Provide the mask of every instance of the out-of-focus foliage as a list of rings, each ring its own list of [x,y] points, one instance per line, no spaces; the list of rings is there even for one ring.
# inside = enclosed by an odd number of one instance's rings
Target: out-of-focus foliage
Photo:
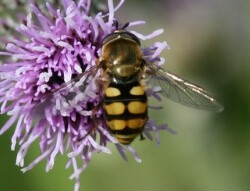
[[[82,190],[117,190],[124,191],[129,190],[160,191],[164,190],[191,191],[246,191],[250,190],[250,185],[249,181],[250,173],[250,87],[249,83],[250,79],[250,3],[244,0],[235,1],[231,0],[202,0],[198,1],[186,0],[177,1],[171,0],[163,0],[155,1],[145,0],[131,1],[127,0],[124,6],[119,12],[119,17],[123,23],[132,20],[147,20],[145,27],[140,27],[139,31],[146,34],[155,29],[162,27],[165,31],[161,38],[166,40],[171,45],[171,50],[164,55],[167,62],[166,68],[173,72],[214,92],[224,102],[225,110],[221,113],[212,113],[190,109],[167,100],[163,100],[164,111],[155,111],[150,114],[160,123],[167,122],[170,127],[178,131],[176,136],[161,132],[161,145],[157,147],[149,141],[135,141],[134,146],[143,160],[143,164],[138,164],[132,159],[128,162],[123,162],[115,150],[113,155],[95,155],[94,159],[82,177]],[[70,173],[64,167],[66,156],[59,158],[53,170],[48,174],[44,172],[44,166],[40,165],[26,174],[22,174],[18,167],[14,166],[16,153],[10,151],[11,131],[0,137],[0,187],[2,191],[18,190],[35,191],[54,190],[72,190],[74,181],[64,181]],[[8,18],[10,13],[1,7],[0,11],[1,17]],[[38,149],[34,146],[28,155],[30,162]],[[1,121],[1,125],[7,119],[3,117]]]

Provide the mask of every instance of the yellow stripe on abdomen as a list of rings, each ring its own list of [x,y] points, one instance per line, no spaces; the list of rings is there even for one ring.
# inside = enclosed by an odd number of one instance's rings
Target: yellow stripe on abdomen
[[[138,129],[142,128],[145,124],[147,120],[147,118],[145,119],[139,118],[134,119],[125,120],[119,119],[113,119],[109,121],[107,121],[107,125],[108,125],[110,129],[115,131],[124,130],[127,126],[127,128],[132,130],[133,129]]]
[[[126,145],[131,143],[140,133],[137,133],[133,134],[125,135],[115,134],[115,136],[119,142]]]
[[[135,86],[131,88],[130,93],[132,95],[141,96],[139,95],[144,95],[145,93],[144,88],[143,90],[142,86]]]
[[[107,124],[111,130],[123,130],[126,126],[126,121],[125,120],[113,119],[114,120],[107,121]]]
[[[124,103],[120,102],[116,102],[109,104],[105,104],[105,106],[104,107],[108,115],[119,115],[123,114],[125,110],[125,106]]]
[[[105,95],[108,97],[115,97],[121,95],[121,93],[119,89],[117,88],[112,87],[108,87],[105,91]]]
[[[132,101],[128,103],[127,110],[128,108],[129,113],[134,114],[141,114],[146,112],[147,108],[147,104],[143,102],[139,101]]]
[[[136,119],[131,119],[126,122],[128,123],[126,123],[128,128],[133,129],[137,129],[142,128],[145,124],[147,120],[148,119],[144,119],[138,118]]]

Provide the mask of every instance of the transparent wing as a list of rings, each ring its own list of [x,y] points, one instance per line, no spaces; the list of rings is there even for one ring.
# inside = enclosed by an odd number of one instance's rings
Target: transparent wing
[[[174,101],[190,107],[212,111],[221,111],[223,110],[223,106],[212,96],[205,90],[200,87],[189,82],[181,78],[180,78],[158,66],[151,63],[146,65],[149,69],[150,75],[149,83],[153,83],[154,86],[158,86],[162,87],[160,93],[164,96]]]
[[[36,100],[34,103],[37,108],[38,108],[47,103],[47,101],[49,101],[54,97],[59,96],[64,97],[67,102],[71,100],[80,94],[84,95],[84,93],[87,93],[88,89],[90,83],[93,83],[93,80],[97,74],[99,69],[100,69],[100,65],[96,65],[86,70],[86,71],[74,78],[70,81],[61,85],[59,88],[55,89],[52,91],[41,97],[38,104],[37,104]]]

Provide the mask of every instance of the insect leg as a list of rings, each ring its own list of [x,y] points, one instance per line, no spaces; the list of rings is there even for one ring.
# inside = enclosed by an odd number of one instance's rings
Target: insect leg
[[[140,135],[140,141],[146,140],[145,139],[142,133]]]
[[[92,124],[91,122],[92,125],[89,130],[83,137],[78,140],[79,145],[88,135],[89,135],[95,130],[97,129],[99,124],[99,120],[96,116],[97,113],[102,105],[103,99],[101,99],[101,101],[93,108],[91,117],[92,121],[91,120]]]

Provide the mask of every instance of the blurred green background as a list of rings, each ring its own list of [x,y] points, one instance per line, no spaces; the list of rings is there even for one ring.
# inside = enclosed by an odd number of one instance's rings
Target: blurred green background
[[[171,0],[161,0],[155,1],[147,0],[127,1],[116,15],[123,23],[136,20],[145,20],[147,24],[141,27],[136,27],[132,29],[147,34],[159,28],[164,28],[165,33],[152,41],[167,41],[171,47],[171,51],[167,51],[162,55],[167,59],[166,68],[171,71],[209,90],[219,97],[223,102],[225,109],[222,113],[213,113],[191,109],[167,100],[163,100],[164,112],[160,111],[152,112],[150,116],[160,123],[167,123],[172,128],[179,132],[176,136],[165,132],[161,132],[161,143],[158,147],[151,141],[134,141],[133,146],[143,160],[142,164],[137,164],[129,154],[129,162],[124,162],[116,150],[110,145],[113,151],[113,155],[96,154],[86,171],[81,175],[81,191],[115,190],[124,191],[130,190],[159,191],[165,190],[172,191],[250,191],[250,185],[250,96],[250,37],[250,2],[245,0],[181,0],[177,1]],[[0,137],[0,191],[22,190],[31,191],[73,190],[74,181],[70,181],[68,178],[72,171],[64,168],[67,160],[66,156],[58,157],[55,166],[49,173],[45,172],[45,162],[40,164],[32,170],[24,174],[20,170],[15,164],[16,152],[10,151],[12,130]],[[38,154],[37,146],[33,146],[25,160],[31,162]],[[2,118],[0,121],[2,125],[6,119]],[[146,43],[142,45],[147,46],[150,42]]]

